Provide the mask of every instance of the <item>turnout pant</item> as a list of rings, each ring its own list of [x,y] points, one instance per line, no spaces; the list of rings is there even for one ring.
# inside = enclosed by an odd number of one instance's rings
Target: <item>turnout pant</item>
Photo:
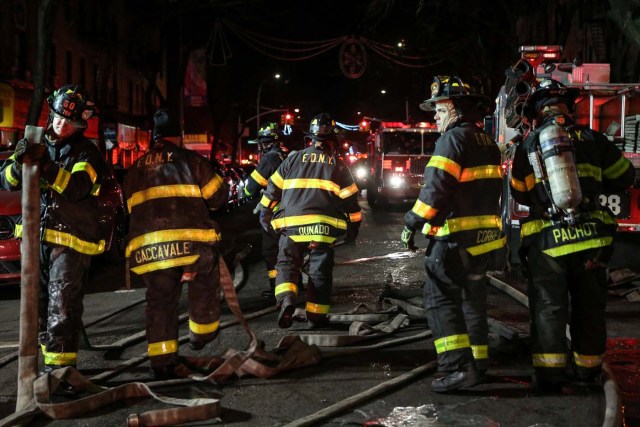
[[[605,265],[587,263],[599,255],[600,250],[588,250],[553,258],[545,254],[535,247],[530,247],[528,254],[529,276],[528,290],[531,322],[532,356],[535,375],[539,380],[552,382],[561,381],[565,378],[567,362],[567,347],[566,326],[570,321],[572,355],[576,376],[581,379],[590,380],[600,372],[606,341],[606,329],[605,316],[607,292],[607,281]]]
[[[276,272],[276,267],[278,255],[278,236],[273,229],[267,231],[261,227],[262,233],[262,251],[265,261],[269,281],[270,289],[273,290],[275,286]]]
[[[488,337],[486,293],[486,272],[489,255],[485,254],[472,256],[464,249],[448,242],[431,239],[427,248],[425,263],[427,278],[424,289],[424,303],[427,314],[427,320],[433,334],[438,360],[439,370],[446,372],[461,370],[473,365],[480,369],[486,369],[488,365]]]
[[[312,321],[323,321],[329,312],[332,289],[334,258],[334,249],[332,244],[317,242],[295,242],[284,233],[280,234],[275,295],[279,304],[286,296],[296,297],[298,292],[298,284],[301,278],[301,272],[305,263],[305,255],[309,254],[308,269],[309,281],[307,291],[307,301],[305,309],[308,319]]]
[[[147,303],[146,312],[147,322],[146,329],[150,362],[152,368],[159,368],[178,362],[178,334],[179,302],[182,290],[182,283],[186,281],[188,288],[189,323],[189,339],[193,342],[209,342],[216,338],[219,331],[220,306],[219,287],[219,262],[217,250],[203,245],[199,250],[200,256],[196,263],[188,266],[163,269],[145,273],[143,278],[147,288],[146,297]]]
[[[83,311],[83,288],[87,278],[90,264],[90,256],[78,252],[68,247],[59,247],[42,244],[40,250],[40,281],[41,287],[39,295],[39,341],[46,365],[65,366],[75,366],[77,362],[78,342],[78,336],[81,326]]]

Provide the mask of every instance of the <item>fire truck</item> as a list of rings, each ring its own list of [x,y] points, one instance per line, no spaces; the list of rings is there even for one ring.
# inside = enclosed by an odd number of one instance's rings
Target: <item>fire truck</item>
[[[379,122],[377,129],[370,134],[367,143],[367,156],[370,175],[367,180],[366,193],[368,203],[372,208],[386,204],[393,199],[416,199],[423,184],[424,170],[435,148],[435,143],[440,134],[434,126],[423,122],[417,128],[400,122]]]
[[[616,144],[636,169],[636,180],[632,188],[621,193],[599,196],[600,203],[609,207],[618,222],[618,241],[626,242],[637,249],[640,242],[640,162],[640,83],[609,83],[610,64],[585,64],[559,63],[562,46],[520,46],[521,59],[512,69],[520,68],[520,72],[532,72],[537,80],[551,78],[579,91],[573,115],[575,121],[605,134],[612,144]],[[494,116],[494,137],[504,153],[503,165],[504,177],[502,208],[503,228],[507,237],[510,254],[509,260],[513,265],[520,262],[517,254],[520,243],[520,225],[522,220],[528,216],[528,208],[517,203],[511,197],[509,183],[511,179],[510,164],[516,141],[526,134],[526,130],[518,119],[523,105],[518,102],[519,98],[525,99],[530,89],[524,82],[520,87],[502,87],[496,101],[496,110]]]

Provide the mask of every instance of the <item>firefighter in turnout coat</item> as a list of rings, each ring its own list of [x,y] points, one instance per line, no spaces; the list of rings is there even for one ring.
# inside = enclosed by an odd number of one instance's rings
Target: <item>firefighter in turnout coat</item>
[[[188,282],[189,322],[189,341],[192,349],[199,350],[216,337],[219,331],[220,304],[219,297],[219,254],[217,245],[221,237],[219,227],[210,217],[210,211],[224,206],[227,200],[228,189],[219,175],[215,174],[210,163],[195,152],[182,148],[182,132],[176,119],[168,110],[160,109],[154,115],[153,143],[149,151],[137,160],[129,170],[125,180],[125,191],[130,219],[129,242],[126,251],[130,270],[142,276],[147,288],[146,301],[148,353],[154,376],[159,379],[175,377],[175,368],[180,362],[178,355],[178,305],[183,283]]]
[[[570,365],[576,381],[594,383],[600,374],[606,339],[605,313],[607,293],[607,263],[612,252],[612,244],[617,225],[611,210],[599,204],[599,196],[624,191],[634,182],[634,168],[614,144],[603,135],[573,121],[570,114],[578,94],[577,89],[569,89],[556,80],[543,80],[529,98],[525,108],[525,118],[534,126],[516,148],[512,164],[511,192],[517,202],[530,208],[529,216],[521,227],[522,249],[528,267],[534,385],[544,391],[559,391],[566,379],[567,357],[566,323],[570,323],[571,341]]]
[[[439,368],[443,375],[432,382],[434,392],[446,392],[475,385],[481,381],[488,364],[488,332],[486,306],[486,273],[491,252],[504,247],[505,241],[500,231],[499,201],[502,185],[500,170],[501,155],[496,144],[479,124],[488,110],[489,99],[476,94],[457,77],[437,76],[431,86],[431,97],[419,106],[424,110],[434,110],[438,128],[442,134],[436,143],[435,151],[425,169],[423,187],[412,209],[406,213],[402,240],[406,248],[415,250],[414,235],[419,229],[428,239],[425,263],[427,278],[424,288],[424,301],[428,322],[434,336]]]
[[[275,172],[282,162],[287,156],[288,150],[283,143],[283,134],[276,123],[268,123],[265,127],[260,129],[258,133],[258,141],[259,147],[263,154],[259,163],[248,179],[248,182],[244,189],[245,194],[249,197],[260,196],[261,190],[267,187],[269,177]],[[275,267],[277,262],[278,248],[278,237],[272,228],[266,230],[261,227],[262,233],[262,251],[265,261],[269,283],[269,289],[263,292],[263,297],[273,298],[274,294],[276,273]]]
[[[0,173],[0,185],[9,191],[22,189],[22,177],[21,173],[22,157],[27,153],[34,162],[39,161],[41,174],[41,194],[40,198],[41,224],[40,270],[41,284],[39,308],[39,341],[44,358],[44,372],[63,367],[77,365],[78,340],[83,310],[83,288],[91,262],[91,256],[104,253],[105,245],[99,223],[98,195],[104,174],[105,162],[97,146],[83,136],[83,132],[87,125],[87,120],[95,114],[94,104],[89,101],[83,88],[76,85],[68,84],[60,87],[48,99],[50,115],[43,143],[27,146],[26,140],[18,141],[15,152]],[[16,228],[16,237],[22,236],[22,227],[19,223]]]
[[[267,189],[261,201],[263,227],[272,226],[280,236],[275,294],[280,311],[277,324],[284,329],[291,326],[305,254],[309,254],[308,268],[309,280],[307,291],[306,313],[309,324],[313,327],[327,325],[332,288],[334,259],[334,243],[338,237],[345,235],[345,242],[353,242],[357,235],[361,220],[361,211],[357,201],[358,189],[347,167],[334,153],[337,140],[337,130],[335,122],[327,113],[316,115],[311,121],[309,136],[313,142],[311,146],[289,155],[270,178]],[[279,208],[274,214],[273,209],[279,204]]]

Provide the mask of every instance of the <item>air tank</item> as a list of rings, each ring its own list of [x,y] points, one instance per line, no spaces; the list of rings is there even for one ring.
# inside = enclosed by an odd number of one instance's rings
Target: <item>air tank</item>
[[[559,208],[568,213],[573,213],[582,201],[582,193],[575,161],[573,145],[567,133],[563,127],[554,124],[545,128],[541,131],[539,136],[542,159],[545,167],[549,184],[549,188],[553,202]]]

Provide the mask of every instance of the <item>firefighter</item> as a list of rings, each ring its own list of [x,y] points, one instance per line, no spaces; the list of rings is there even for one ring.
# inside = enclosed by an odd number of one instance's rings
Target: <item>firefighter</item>
[[[515,149],[512,167],[511,189],[514,200],[529,207],[529,216],[521,227],[522,246],[528,266],[528,286],[531,320],[532,354],[534,372],[533,384],[543,391],[559,392],[565,379],[568,358],[576,381],[591,383],[596,382],[600,373],[606,338],[605,311],[607,292],[607,264],[612,252],[612,243],[617,224],[610,210],[598,202],[600,195],[623,191],[634,182],[634,167],[604,135],[572,121],[571,113],[579,92],[553,80],[542,80],[529,98],[524,109],[526,119],[533,127]],[[571,325],[571,355],[567,356],[566,323]]]
[[[83,289],[92,256],[105,252],[105,244],[99,224],[99,214],[97,197],[104,173],[105,163],[98,147],[86,138],[83,133],[87,126],[87,120],[95,114],[95,107],[81,86],[66,83],[51,94],[46,101],[51,111],[42,143],[28,145],[26,138],[18,142],[14,153],[0,174],[1,187],[10,190],[21,190],[21,170],[23,155],[29,155],[32,161],[39,162],[41,175],[40,215],[41,221],[40,271],[41,285],[39,296],[39,341],[44,359],[44,374],[59,368],[77,365],[78,340],[83,310]],[[21,237],[23,227],[19,223],[16,227],[16,236]]]
[[[249,197],[253,197],[259,195],[262,189],[266,188],[269,178],[277,169],[288,154],[288,150],[284,143],[283,139],[284,135],[276,123],[268,123],[265,127],[261,128],[258,133],[258,140],[259,148],[262,153],[262,157],[256,169],[252,172],[244,189],[245,194]],[[262,293],[263,297],[268,298],[274,298],[276,271],[275,266],[277,261],[278,249],[278,237],[272,228],[265,229],[261,227],[262,231],[262,251],[265,261],[269,283],[269,288]]]
[[[125,191],[130,219],[129,241],[126,251],[130,270],[142,277],[147,288],[146,301],[148,353],[153,374],[158,379],[172,378],[181,360],[178,356],[178,305],[183,283],[188,283],[189,323],[189,345],[194,350],[199,350],[216,338],[219,332],[220,303],[219,298],[219,253],[217,247],[220,237],[219,227],[210,217],[210,211],[226,206],[228,190],[221,177],[214,172],[210,163],[195,152],[183,148],[181,128],[176,118],[169,110],[160,109],[154,113],[153,143],[148,152],[138,159],[128,171],[125,181]]]
[[[333,277],[334,255],[334,243],[338,237],[345,235],[345,242],[354,242],[357,236],[361,220],[361,211],[357,200],[358,190],[349,170],[335,153],[338,138],[336,124],[329,114],[323,113],[315,116],[310,123],[309,136],[313,142],[311,146],[289,155],[269,179],[267,189],[261,200],[261,223],[272,226],[280,236],[275,293],[279,309],[278,324],[281,328],[291,327],[305,255],[309,254],[306,314],[310,327],[320,327],[328,324]],[[273,208],[279,204],[280,208],[273,213]]]
[[[488,365],[488,336],[485,276],[492,252],[503,247],[505,242],[500,230],[499,201],[501,190],[500,161],[501,157],[498,146],[482,128],[482,121],[489,108],[489,99],[475,93],[457,77],[436,76],[431,85],[431,98],[419,105],[422,110],[434,111],[438,129],[442,133],[424,173],[424,185],[413,207],[405,216],[405,225],[401,238],[405,248],[415,251],[414,238],[416,231],[421,230],[428,240],[425,263],[427,278],[424,288],[424,302],[428,322],[433,333],[438,360],[438,370],[444,374],[431,382],[434,392],[446,392],[475,385],[482,381]]]

